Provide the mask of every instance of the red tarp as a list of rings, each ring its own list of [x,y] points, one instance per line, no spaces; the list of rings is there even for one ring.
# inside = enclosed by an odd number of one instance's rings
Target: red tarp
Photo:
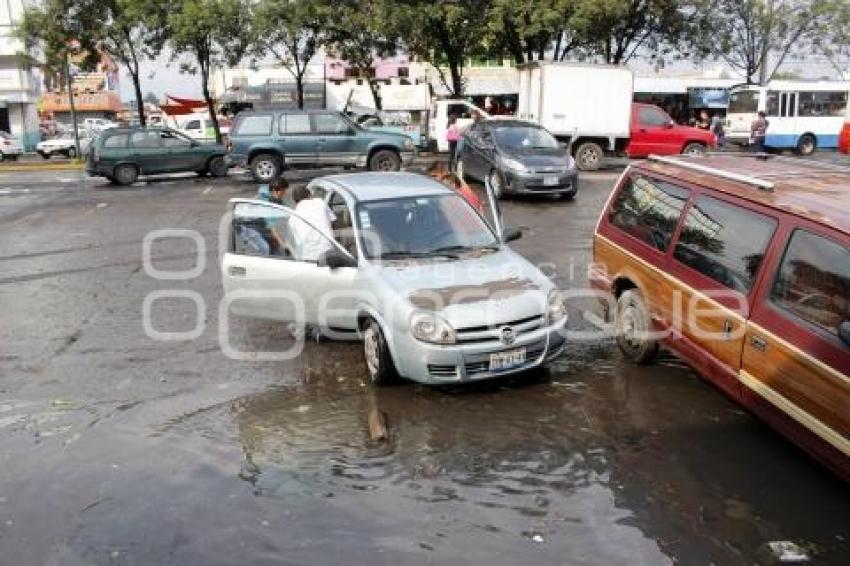
[[[166,114],[171,116],[191,114],[201,109],[206,110],[206,102],[202,100],[180,98],[169,95],[165,95],[168,103],[160,106],[160,109]]]

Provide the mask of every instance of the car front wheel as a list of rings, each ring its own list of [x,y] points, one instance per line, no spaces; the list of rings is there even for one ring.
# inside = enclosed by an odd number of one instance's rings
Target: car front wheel
[[[655,357],[659,348],[658,341],[651,336],[652,332],[651,317],[645,302],[640,292],[635,289],[630,289],[623,292],[618,299],[615,324],[617,344],[626,358],[638,364],[643,365],[650,363]]]
[[[215,177],[223,177],[227,175],[228,171],[227,165],[223,156],[216,156],[211,159],[208,164],[208,168],[209,173]]]
[[[383,385],[391,382],[398,376],[383,333],[378,323],[373,319],[369,319],[364,326],[363,333],[364,356],[371,383],[375,385]]]
[[[685,145],[682,151],[682,155],[693,156],[703,156],[706,152],[706,148],[703,144],[694,142],[695,143],[689,143]]]
[[[253,177],[256,182],[263,183],[268,183],[277,178],[281,173],[282,168],[280,161],[275,155],[269,154],[260,154],[251,159],[250,165]]]
[[[385,172],[392,171],[399,171],[401,164],[401,160],[399,155],[395,151],[389,150],[379,150],[373,154],[369,161],[369,169],[372,171],[381,171]]]

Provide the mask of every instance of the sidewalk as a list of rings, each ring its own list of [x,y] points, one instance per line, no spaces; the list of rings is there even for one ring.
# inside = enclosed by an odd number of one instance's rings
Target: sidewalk
[[[62,157],[52,157],[50,160],[42,158],[38,153],[25,153],[16,160],[3,160],[0,164],[0,172],[33,171],[70,170],[82,170],[84,167],[84,160],[77,161]]]

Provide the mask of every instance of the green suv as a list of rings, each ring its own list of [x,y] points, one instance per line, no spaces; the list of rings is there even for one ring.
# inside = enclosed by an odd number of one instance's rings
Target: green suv
[[[407,135],[366,130],[340,113],[326,110],[269,110],[265,111],[244,111],[237,116],[231,135],[229,146],[231,163],[249,167],[256,182],[267,183],[280,175],[284,168],[299,167],[303,168],[329,166],[366,167],[374,171],[397,171],[415,157],[414,143]]]
[[[115,128],[104,130],[93,143],[87,157],[86,170],[90,176],[100,176],[122,185],[129,185],[136,181],[139,175],[145,175],[182,172],[195,172],[201,175],[209,174],[219,177],[227,175],[228,169],[225,146],[218,144],[208,144],[195,141],[176,131],[165,128],[137,128]]]

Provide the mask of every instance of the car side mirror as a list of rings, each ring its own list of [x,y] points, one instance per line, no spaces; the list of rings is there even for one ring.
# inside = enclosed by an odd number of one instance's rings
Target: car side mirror
[[[838,332],[839,337],[845,345],[850,346],[850,320],[845,320],[839,325]]]
[[[522,237],[522,231],[517,228],[506,228],[503,232],[502,239],[505,243],[517,240]]]
[[[665,124],[664,127],[665,128],[667,129],[671,129],[675,126],[675,122],[672,120],[671,120]]]
[[[352,258],[335,247],[318,256],[318,267],[329,267],[331,270],[344,267],[356,267],[356,261]]]

